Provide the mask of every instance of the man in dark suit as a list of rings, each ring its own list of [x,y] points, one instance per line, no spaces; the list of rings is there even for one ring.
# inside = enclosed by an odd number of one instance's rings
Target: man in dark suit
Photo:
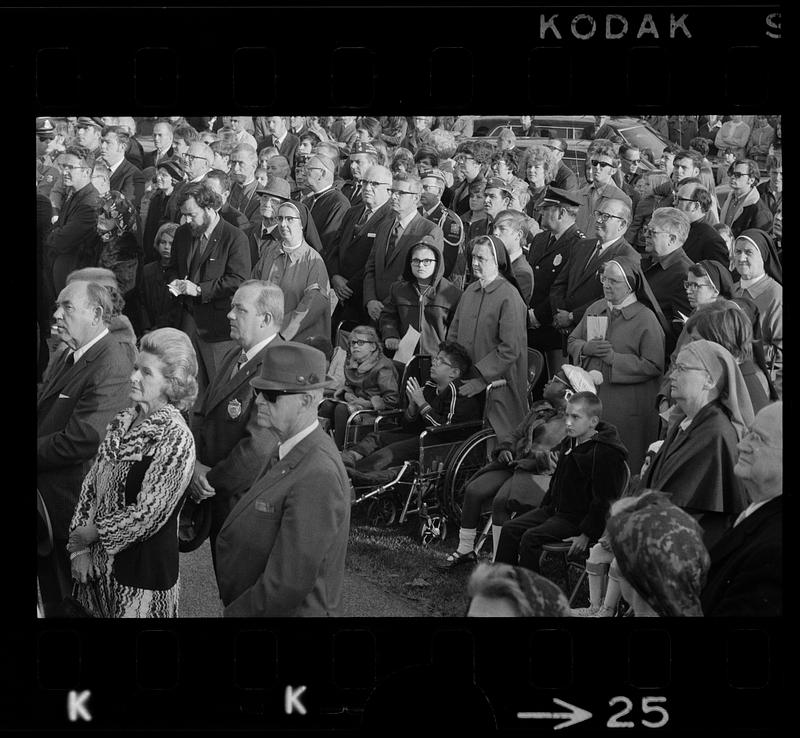
[[[155,147],[153,151],[144,154],[143,164],[143,168],[155,167],[163,160],[172,158],[175,153],[173,146],[173,127],[167,119],[161,119],[154,124],[153,129],[153,139]]]
[[[567,267],[563,269],[552,285],[551,292],[551,302],[555,323],[565,337],[578,325],[588,305],[604,296],[602,286],[597,276],[597,271],[606,262],[617,256],[626,256],[639,263],[642,256],[624,240],[624,234],[630,222],[631,216],[629,205],[624,200],[602,198],[595,207],[598,213],[595,217],[596,238],[586,239],[575,244]]]
[[[551,138],[543,144],[545,148],[551,151],[555,162],[557,163],[556,173],[551,185],[555,188],[571,192],[578,191],[578,181],[576,175],[571,168],[562,160],[567,150],[567,144],[565,140],[560,138]]]
[[[763,408],[756,416],[748,432],[738,443],[738,457],[734,472],[744,483],[750,504],[710,550],[711,564],[701,598],[704,616],[764,617],[782,615],[783,588],[782,569],[783,551],[782,547],[783,435],[782,416],[784,403],[776,402]]]
[[[256,133],[265,130],[269,132],[261,138],[257,135],[257,152],[267,147],[272,146],[278,149],[278,153],[287,159],[292,170],[294,171],[295,157],[299,143],[299,138],[288,131],[289,117],[269,116],[264,118],[260,117],[256,119]]]
[[[343,218],[350,206],[348,199],[340,191],[333,187],[335,168],[334,161],[321,154],[314,154],[305,165],[306,183],[311,191],[303,201],[309,210],[322,243],[322,254],[324,259],[332,248],[334,240],[341,224]]]
[[[339,300],[332,317],[332,327],[344,320],[351,320],[361,324],[370,322],[364,306],[363,293],[365,267],[377,233],[377,226],[386,216],[393,218],[394,214],[389,205],[389,190],[392,185],[392,175],[387,167],[375,165],[364,172],[361,202],[348,210],[344,216],[330,252],[325,260],[326,268],[331,276],[331,284]]]
[[[211,514],[210,540],[213,564],[216,568],[216,538],[231,507],[240,496],[250,488],[262,470],[266,460],[277,447],[277,438],[269,427],[259,425],[254,391],[248,379],[259,374],[267,347],[283,341],[277,334],[282,324],[284,295],[277,285],[257,280],[248,280],[241,285],[232,298],[229,318],[231,339],[237,344],[220,363],[220,369],[195,412],[192,427],[196,445],[195,471],[190,486],[190,495],[197,501],[210,498]]]
[[[107,164],[111,172],[109,185],[112,191],[118,191],[125,195],[127,199],[134,203],[138,210],[144,193],[145,183],[144,176],[140,170],[124,157],[129,144],[130,137],[125,130],[117,126],[108,126],[103,129],[101,144],[101,157]]]
[[[72,188],[72,192],[67,198],[61,210],[58,222],[47,236],[45,243],[47,251],[47,275],[51,294],[56,295],[64,288],[67,275],[76,268],[87,265],[83,263],[87,257],[86,251],[96,237],[97,215],[100,203],[100,196],[91,181],[91,176],[94,160],[90,151],[84,147],[75,146],[67,148],[61,159],[62,180],[66,188]]]
[[[425,218],[434,223],[442,230],[445,248],[443,256],[444,260],[444,277],[449,278],[456,263],[459,251],[464,243],[465,235],[465,229],[461,220],[455,212],[444,206],[442,202],[442,197],[447,185],[444,173],[438,169],[431,169],[420,176],[423,190],[420,197],[420,212]]]
[[[440,228],[417,213],[422,187],[418,177],[401,172],[393,176],[390,203],[394,218],[384,218],[377,227],[375,239],[366,264],[364,279],[364,299],[367,312],[372,320],[377,321],[383,307],[383,301],[388,297],[390,287],[403,273],[407,250],[427,236],[443,251],[443,236]]]
[[[111,419],[129,403],[130,378],[133,367],[132,357],[122,341],[109,333],[108,326],[113,310],[110,293],[98,283],[77,280],[70,283],[59,293],[54,318],[58,335],[68,348],[44,378],[37,402],[37,487],[45,502],[53,529],[53,550],[48,556],[38,558],[38,576],[46,616],[50,616],[63,598],[71,593],[70,560],[66,550],[70,523],[83,481]]]
[[[255,177],[255,172],[258,165],[258,158],[255,150],[249,144],[238,144],[229,157],[230,169],[230,176],[233,183],[229,200],[230,205],[244,214],[247,219],[251,220],[259,209],[259,199],[256,193],[258,182]]]
[[[172,324],[187,333],[193,340],[198,356],[198,382],[201,394],[216,375],[220,362],[235,345],[231,340],[227,316],[231,306],[231,298],[240,284],[249,277],[251,267],[249,246],[244,233],[221,218],[217,211],[221,206],[221,197],[205,182],[184,186],[177,200],[184,222],[175,233],[172,250],[179,279],[172,284],[177,292]]]
[[[334,381],[326,375],[326,357],[321,351],[304,344],[286,342],[266,348],[260,374],[249,381],[258,394],[256,400],[259,422],[271,427],[281,442],[276,452],[270,456],[262,475],[234,505],[223,524],[217,542],[217,579],[226,617],[296,617],[340,615],[350,517],[350,486],[340,455],[332,439],[319,426],[317,415],[324,389]]]
[[[546,353],[550,375],[555,374],[564,362],[561,333],[553,326],[553,309],[551,303],[551,287],[556,279],[569,262],[576,244],[584,238],[575,224],[575,219],[580,203],[573,193],[550,185],[541,204],[541,223],[543,230],[535,236],[528,254],[528,261],[533,271],[533,294],[528,312],[528,346]]]
[[[576,220],[579,229],[590,238],[596,236],[594,212],[600,200],[611,198],[624,201],[628,208],[632,208],[632,202],[630,197],[614,184],[613,179],[619,166],[619,160],[615,148],[607,142],[596,142],[587,149],[586,164],[587,176],[591,179],[591,183],[578,190],[578,194],[583,201]]]
[[[675,207],[686,214],[690,222],[689,234],[683,246],[685,252],[689,259],[696,263],[703,260],[714,259],[729,268],[730,257],[726,243],[717,230],[705,221],[705,217],[712,204],[711,194],[701,183],[699,179],[691,179],[679,186],[675,199]]]
[[[372,144],[356,141],[351,148],[348,160],[351,179],[346,181],[341,189],[342,194],[347,198],[351,206],[360,204],[362,196],[364,174],[367,170],[378,163],[378,154],[376,149]]]

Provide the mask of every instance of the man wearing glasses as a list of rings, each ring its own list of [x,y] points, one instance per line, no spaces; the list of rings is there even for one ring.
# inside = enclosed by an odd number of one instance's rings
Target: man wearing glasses
[[[443,252],[443,233],[438,226],[421,216],[417,210],[422,190],[421,181],[416,176],[400,172],[393,177],[389,202],[393,217],[385,217],[377,227],[375,238],[365,267],[364,284],[364,297],[366,310],[372,320],[378,321],[384,301],[388,296],[392,283],[401,277],[406,261],[406,254],[409,248],[427,236]]]
[[[182,157],[190,183],[197,183],[203,180],[207,173],[210,171],[215,158],[214,153],[208,145],[198,141],[190,144],[187,150]]]
[[[257,393],[258,423],[272,428],[280,443],[253,486],[236,502],[224,522],[217,541],[217,579],[226,617],[299,617],[340,615],[350,517],[350,486],[341,458],[332,439],[320,429],[317,414],[324,390],[335,381],[326,374],[326,355],[311,346],[290,342],[267,347],[259,375],[249,381]]]
[[[469,198],[469,187],[475,181],[484,178],[484,165],[489,161],[491,153],[485,146],[478,142],[465,142],[459,146],[455,155],[455,161],[462,179],[455,187],[452,202],[453,209],[458,215],[462,215],[470,211]]]
[[[392,176],[388,167],[373,165],[363,173],[361,202],[348,209],[343,218],[332,247],[325,260],[326,267],[331,278],[331,285],[336,293],[338,303],[332,317],[332,324],[336,325],[343,320],[352,320],[359,324],[369,323],[369,317],[364,306],[363,289],[365,266],[377,234],[377,225],[386,217],[394,218],[389,204]]]
[[[550,138],[543,144],[550,152],[556,165],[554,168],[556,173],[551,185],[556,188],[570,192],[578,191],[578,182],[576,174],[571,169],[563,160],[565,154],[567,149],[567,144],[565,140],[560,138]]]
[[[87,148],[80,146],[67,147],[59,162],[64,188],[70,193],[63,205],[58,221],[46,238],[45,244],[47,252],[46,281],[53,297],[59,294],[65,285],[67,275],[75,269],[88,264],[81,261],[86,258],[86,250],[96,236],[97,213],[100,203],[100,196],[91,181],[94,157]]]
[[[631,198],[613,183],[613,177],[619,165],[619,161],[614,147],[608,140],[597,140],[588,148],[586,158],[586,176],[591,182],[577,192],[583,203],[579,211],[576,221],[577,227],[589,238],[599,235],[596,229],[596,220],[594,214],[601,199],[622,200],[630,210],[632,206]]]
[[[756,186],[760,178],[760,173],[758,165],[753,159],[738,159],[729,167],[728,175],[731,193],[720,210],[720,222],[729,226],[735,238],[748,228],[757,228],[770,232],[773,221],[772,214],[762,200]]]
[[[640,176],[639,168],[641,159],[640,149],[635,146],[627,144],[621,144],[619,150],[621,182],[621,188],[631,199],[632,203],[631,207],[634,212],[640,196],[636,189],[636,184]]]
[[[322,244],[323,259],[333,247],[333,243],[344,216],[350,206],[347,196],[333,186],[336,168],[335,163],[329,158],[321,154],[314,154],[307,162],[305,166],[306,182],[310,192],[303,201],[310,211]]]
[[[690,223],[689,235],[683,245],[683,249],[690,260],[696,263],[703,260],[712,259],[717,261],[729,268],[730,256],[727,245],[717,230],[706,221],[706,215],[713,203],[711,194],[702,184],[699,179],[689,179],[679,186],[673,201],[675,207],[685,213],[689,219]]]
[[[447,185],[444,173],[438,169],[432,169],[421,176],[422,190],[420,197],[420,212],[426,219],[435,224],[442,230],[444,243],[444,276],[449,278],[455,265],[459,250],[464,243],[465,231],[462,221],[455,212],[445,207],[441,199]]]
[[[256,195],[256,189],[258,183],[255,177],[255,171],[258,165],[258,156],[255,149],[247,144],[239,144],[234,149],[229,159],[230,167],[230,176],[233,181],[229,201],[232,207],[241,211],[250,221],[259,209],[259,201]]]
[[[646,240],[645,250],[646,254],[641,263],[642,269],[654,295],[672,330],[666,334],[666,356],[672,354],[686,318],[691,314],[692,310],[684,284],[688,269],[694,264],[682,247],[688,235],[690,226],[689,220],[685,213],[673,207],[663,207],[655,210],[648,226],[644,228]]]
[[[562,269],[551,288],[551,303],[553,310],[554,326],[560,330],[564,337],[563,349],[566,350],[566,338],[580,321],[588,305],[604,297],[602,286],[597,276],[598,271],[606,262],[618,256],[626,256],[638,263],[642,256],[623,238],[631,218],[629,201],[603,198],[599,202],[593,215],[597,236],[575,243],[567,268]]]

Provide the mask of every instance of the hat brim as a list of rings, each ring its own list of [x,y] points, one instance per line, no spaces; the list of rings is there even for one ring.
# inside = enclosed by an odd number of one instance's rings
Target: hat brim
[[[267,379],[260,377],[253,377],[249,383],[254,389],[261,390],[273,390],[302,393],[309,390],[329,388],[335,385],[337,380],[327,374],[324,381],[306,385],[294,385],[283,382]]]

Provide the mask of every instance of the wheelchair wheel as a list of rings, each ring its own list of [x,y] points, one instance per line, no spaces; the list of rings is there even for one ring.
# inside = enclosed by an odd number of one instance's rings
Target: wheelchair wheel
[[[387,495],[382,497],[377,497],[369,503],[366,514],[367,524],[374,527],[387,527],[393,524],[397,520],[398,514],[397,505],[392,497]]]
[[[476,471],[487,464],[490,460],[491,452],[496,442],[496,433],[490,428],[486,428],[474,434],[459,446],[449,460],[445,481],[444,494],[450,521],[457,527],[460,523],[465,483]]]
[[[420,542],[423,547],[433,547],[440,544],[445,540],[447,533],[447,522],[445,514],[435,514],[426,519],[422,520],[419,527],[419,534]]]

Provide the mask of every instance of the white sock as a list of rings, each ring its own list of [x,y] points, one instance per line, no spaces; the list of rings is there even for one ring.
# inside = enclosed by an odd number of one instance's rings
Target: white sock
[[[477,529],[459,528],[459,544],[457,550],[457,554],[466,554],[473,550]]]
[[[502,525],[498,525],[492,524],[492,540],[493,550],[492,563],[494,563],[498,546],[499,544],[499,540],[502,528]]]

